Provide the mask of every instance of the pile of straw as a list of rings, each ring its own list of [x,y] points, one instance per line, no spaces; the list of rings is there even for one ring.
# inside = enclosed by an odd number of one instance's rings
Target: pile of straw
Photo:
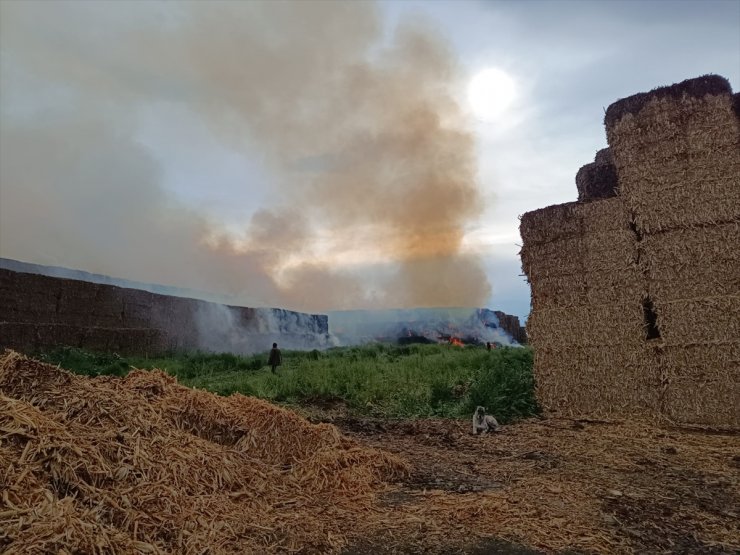
[[[255,553],[304,551],[335,552],[347,543],[351,523],[369,511],[384,483],[407,475],[408,465],[395,455],[358,446],[329,425],[313,425],[289,411],[238,394],[225,398],[184,387],[162,372],[133,371],[127,378],[86,378],[6,351],[0,360],[0,550],[32,552]]]
[[[584,365],[571,347],[603,347],[612,361],[640,357],[646,385],[659,381],[658,403],[654,394],[636,395],[636,405],[680,422],[740,427],[740,383],[737,358],[733,358],[740,335],[740,217],[740,122],[728,82],[719,76],[706,76],[623,99],[609,107],[605,119],[609,148],[599,152],[594,163],[583,167],[576,178],[580,201],[606,196],[606,189],[617,194],[616,198],[548,207],[522,216],[522,264],[532,288],[532,310],[527,330],[533,346],[541,351],[535,361],[543,405],[549,408],[568,406],[576,394],[566,395],[570,387],[583,387],[569,414],[589,414],[615,412],[603,405],[614,405],[613,383],[605,376],[601,389],[588,384],[596,373],[597,362]],[[711,364],[712,379],[705,380],[702,373],[687,375],[674,356],[662,356],[663,347],[670,353],[680,348],[689,349],[693,367]],[[614,167],[617,183],[602,187],[597,182],[611,171]],[[611,368],[631,379],[633,368]],[[581,214],[587,206],[591,217]]]

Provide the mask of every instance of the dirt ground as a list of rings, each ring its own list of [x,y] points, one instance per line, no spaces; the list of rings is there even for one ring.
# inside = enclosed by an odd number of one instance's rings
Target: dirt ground
[[[398,523],[358,539],[344,555],[372,553],[506,553],[524,555],[540,553],[623,553],[728,554],[740,552],[740,434],[701,432],[627,422],[612,423],[558,419],[534,419],[504,427],[501,433],[473,437],[469,422],[444,420],[391,421],[348,417],[342,410],[319,410],[306,412],[312,421],[329,421],[360,443],[394,452],[410,461],[414,469],[409,479],[390,488],[378,498],[378,521]],[[365,536],[372,525],[370,516],[368,525],[359,527]]]

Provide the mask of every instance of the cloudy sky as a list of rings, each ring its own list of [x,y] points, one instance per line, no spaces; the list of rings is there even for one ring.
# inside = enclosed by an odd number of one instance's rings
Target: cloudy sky
[[[707,73],[721,74],[740,90],[740,1],[475,1],[297,2],[0,1],[0,256],[228,295],[244,304],[317,311],[351,308],[442,306],[486,306],[526,317],[530,291],[520,274],[518,216],[531,209],[576,199],[574,173],[606,144],[602,120],[605,108],[619,98]]]

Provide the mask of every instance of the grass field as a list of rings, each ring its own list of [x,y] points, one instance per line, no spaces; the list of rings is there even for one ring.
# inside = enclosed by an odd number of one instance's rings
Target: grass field
[[[225,395],[238,392],[287,405],[329,404],[342,403],[351,413],[381,417],[452,417],[469,416],[478,404],[484,406],[503,423],[538,413],[532,373],[532,351],[527,348],[500,348],[489,352],[481,347],[460,347],[445,345],[417,345],[401,346],[377,344],[368,346],[335,348],[325,351],[283,351],[283,364],[274,376],[266,365],[267,353],[249,356],[204,353],[176,354],[160,358],[124,358],[110,354],[98,354],[72,348],[62,348],[37,354],[38,358],[78,373],[90,375],[110,374],[125,375],[132,367],[146,369],[159,368],[177,377],[181,383]]]

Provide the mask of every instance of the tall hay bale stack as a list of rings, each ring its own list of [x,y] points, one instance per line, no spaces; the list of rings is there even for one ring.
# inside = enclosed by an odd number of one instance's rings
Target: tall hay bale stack
[[[546,409],[570,416],[610,417],[632,415],[652,418],[658,413],[659,395],[659,375],[653,362],[655,353],[645,341],[642,301],[644,286],[637,263],[637,245],[621,198],[616,197],[585,203],[568,203],[531,212],[522,216],[521,231],[524,242],[521,254],[523,267],[532,288],[532,310],[527,326],[529,341],[534,346],[538,399]]]
[[[640,268],[646,280],[648,293],[654,306],[661,340],[660,359],[665,386],[663,409],[668,417],[682,423],[740,427],[740,365],[736,356],[740,334],[740,210],[740,129],[736,100],[727,81],[719,76],[706,76],[620,100],[608,108],[605,120],[607,135],[617,170],[621,194],[634,222],[639,240]]]

